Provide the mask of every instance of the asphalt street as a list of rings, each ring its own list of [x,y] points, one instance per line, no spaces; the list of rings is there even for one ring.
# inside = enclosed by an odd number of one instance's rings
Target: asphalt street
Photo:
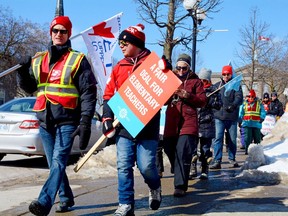
[[[171,167],[165,167],[164,177],[162,179],[162,190],[163,200],[160,208],[156,211],[149,210],[148,205],[148,189],[141,176],[137,175],[135,178],[135,216],[160,215],[201,215],[205,216],[236,215],[268,215],[277,216],[288,215],[288,198],[287,200],[288,189],[287,185],[280,184],[276,185],[266,185],[249,182],[235,178],[241,172],[241,168],[230,168],[228,163],[227,154],[224,153],[222,168],[223,169],[209,172],[209,180],[201,180],[197,179],[189,181],[189,189],[187,195],[182,198],[177,198],[173,196],[174,187],[173,186],[173,175],[169,172]],[[93,180],[89,179],[80,180],[74,179],[71,182],[74,191],[75,199],[75,205],[70,212],[60,214],[56,214],[53,207],[49,215],[70,216],[74,215],[89,216],[112,215],[117,207],[118,203],[117,192],[117,177],[111,177],[109,178],[102,178]],[[21,215],[26,216],[31,215],[28,210],[29,203],[23,203],[6,211],[0,212],[0,215]],[[240,165],[244,163],[246,157],[242,151],[238,151],[237,158]]]

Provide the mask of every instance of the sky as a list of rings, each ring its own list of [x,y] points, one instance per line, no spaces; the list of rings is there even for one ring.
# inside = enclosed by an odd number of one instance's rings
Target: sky
[[[259,20],[270,25],[267,35],[273,34],[276,39],[283,39],[288,35],[287,28],[288,12],[287,14],[288,0],[223,0],[223,3],[219,6],[220,12],[207,15],[213,19],[208,18],[203,21],[202,25],[213,30],[222,30],[226,29],[229,31],[223,32],[215,31],[203,42],[197,42],[197,48],[199,55],[196,60],[196,73],[203,67],[209,68],[214,72],[220,72],[223,65],[227,64],[231,61],[237,64],[236,50],[239,50],[239,46],[240,36],[239,31],[243,26],[248,25],[251,9],[257,7],[259,11]],[[123,11],[122,22],[122,31],[129,26],[141,23],[145,25],[147,48],[156,52],[158,56],[162,56],[163,50],[159,45],[150,45],[161,39],[157,29],[153,26],[146,23],[140,19],[137,13],[137,7],[133,0],[128,0],[123,1],[115,0],[107,0],[103,1],[99,0],[84,0],[80,1],[74,0],[64,0],[64,14],[70,17],[73,24],[73,32],[72,36],[78,34],[82,31]],[[0,6],[9,7],[12,12],[13,17],[26,19],[30,21],[42,24],[47,24],[47,32],[49,28],[49,24],[55,15],[56,0],[0,0]],[[72,41],[73,48],[83,52],[85,51],[85,45],[80,37]],[[119,60],[123,57],[119,48],[115,48],[114,57]],[[178,53],[182,52],[181,46],[179,49]],[[192,25],[192,22],[186,25]],[[171,57],[175,59],[178,57]]]

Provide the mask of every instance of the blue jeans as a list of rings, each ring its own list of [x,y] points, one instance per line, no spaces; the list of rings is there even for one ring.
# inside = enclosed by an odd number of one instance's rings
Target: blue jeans
[[[52,129],[48,130],[40,126],[40,134],[46,156],[48,164],[50,171],[48,178],[43,186],[38,198],[38,202],[43,205],[48,212],[50,211],[53,205],[58,191],[59,191],[59,197],[61,202],[74,201],[74,197],[71,189],[69,183],[68,178],[65,171],[70,152],[73,144],[73,138],[71,138],[71,134],[76,130],[76,126],[72,125],[61,125],[63,126],[58,126]]]
[[[225,130],[229,133],[230,136],[229,143],[227,143],[228,147],[228,159],[231,160],[235,160],[237,145],[236,141],[237,139],[237,123],[236,121],[224,120],[215,119],[216,132],[216,136],[214,140],[214,162],[220,162],[222,161],[223,147],[224,134]]]
[[[160,187],[160,177],[159,177],[156,165],[156,153],[158,144],[158,140],[138,140],[135,142],[126,138],[118,136],[116,140],[117,152],[117,162],[118,178],[118,182],[119,204],[134,204],[134,179],[133,168],[136,160],[137,166],[140,172],[143,177],[145,182],[149,187],[149,188],[154,190]]]

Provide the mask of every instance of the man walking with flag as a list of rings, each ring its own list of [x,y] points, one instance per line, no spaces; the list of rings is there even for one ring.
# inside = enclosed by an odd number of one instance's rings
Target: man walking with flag
[[[239,107],[242,103],[243,99],[243,95],[241,86],[242,76],[238,76],[233,79],[232,80],[233,70],[231,65],[227,65],[222,68],[222,76],[221,81],[215,84],[216,88],[222,88],[219,90],[223,104],[220,110],[214,110],[215,123],[216,129],[216,136],[213,143],[214,149],[214,158],[213,163],[210,167],[210,169],[221,169],[222,156],[223,150],[223,145],[224,135],[225,129],[230,137],[228,144],[228,156],[229,162],[234,168],[239,166],[236,161],[236,157],[237,143],[236,144],[237,136],[237,123],[238,119]],[[231,85],[228,85],[230,81]],[[221,86],[226,85],[223,87]]]

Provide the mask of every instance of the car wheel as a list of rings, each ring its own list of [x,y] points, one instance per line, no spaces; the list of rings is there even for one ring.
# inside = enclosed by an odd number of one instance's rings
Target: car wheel
[[[0,161],[7,155],[3,153],[2,153],[0,153]]]

